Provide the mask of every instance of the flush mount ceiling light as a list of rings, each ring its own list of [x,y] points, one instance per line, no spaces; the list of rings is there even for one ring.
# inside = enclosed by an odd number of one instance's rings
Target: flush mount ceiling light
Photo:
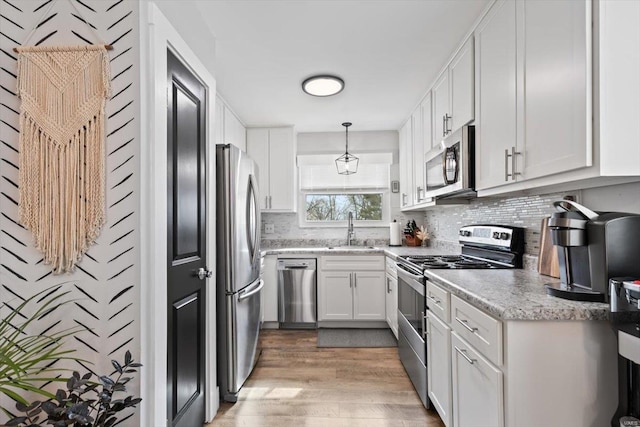
[[[355,174],[357,171],[359,160],[359,158],[353,155],[348,152],[348,127],[352,125],[349,121],[341,124],[345,127],[346,135],[346,144],[345,153],[341,156],[335,160],[336,165],[338,174],[346,175]]]
[[[313,76],[303,81],[302,86],[303,91],[309,95],[321,97],[332,96],[342,91],[344,87],[344,81],[338,77],[330,75],[316,75],[318,76]]]

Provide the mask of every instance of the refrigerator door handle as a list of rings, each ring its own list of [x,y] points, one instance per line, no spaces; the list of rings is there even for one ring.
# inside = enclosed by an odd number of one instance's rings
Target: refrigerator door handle
[[[264,286],[264,281],[260,279],[259,279],[255,281],[255,282],[248,286],[243,290],[239,292],[238,301],[242,301],[261,291]]]
[[[259,212],[257,199],[258,195],[257,194],[254,175],[250,175],[248,180],[247,197],[247,204],[246,213],[247,217],[246,226],[247,241],[252,261],[256,258],[257,247],[259,238],[257,229],[261,226],[258,223],[258,212]]]

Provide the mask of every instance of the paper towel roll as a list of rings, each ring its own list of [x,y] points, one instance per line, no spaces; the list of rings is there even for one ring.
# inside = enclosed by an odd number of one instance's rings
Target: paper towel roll
[[[390,223],[390,246],[401,246],[402,242],[401,224],[397,222],[393,221],[395,222]]]

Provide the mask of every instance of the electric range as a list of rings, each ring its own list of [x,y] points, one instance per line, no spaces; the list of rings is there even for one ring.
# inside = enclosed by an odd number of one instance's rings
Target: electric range
[[[492,269],[521,268],[524,249],[524,229],[517,227],[489,225],[475,225],[462,227],[459,232],[459,241],[462,245],[461,255],[412,255],[399,257],[396,262],[397,269],[398,311],[398,348],[400,359],[425,407],[429,408],[430,404],[427,394],[426,321],[426,282],[429,270],[436,269]]]

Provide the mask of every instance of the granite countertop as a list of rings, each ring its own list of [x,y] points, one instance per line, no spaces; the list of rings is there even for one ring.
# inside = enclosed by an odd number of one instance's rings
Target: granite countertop
[[[572,301],[546,295],[545,283],[560,282],[557,279],[542,275],[534,271],[519,269],[501,269],[487,270],[469,269],[467,270],[427,270],[427,276],[437,284],[464,300],[493,316],[505,321],[518,320],[545,320],[549,321],[572,320],[608,320],[609,304]],[[316,255],[383,254],[395,258],[404,255],[425,255],[458,253],[440,248],[378,246],[380,247],[364,247],[352,246],[329,249],[325,247],[293,248],[281,248],[265,249],[262,254],[275,255],[285,254]]]
[[[281,248],[265,248],[262,252],[263,255],[345,255],[371,254],[379,254],[389,256],[395,259],[399,256],[408,255],[425,255],[448,254],[454,252],[434,248],[401,246],[397,247],[389,246],[339,246],[335,247],[303,247]]]
[[[485,311],[493,316],[503,320],[608,320],[609,304],[572,301],[546,295],[544,284],[549,283],[559,283],[558,279],[542,275],[536,272],[519,269],[502,269],[498,270],[428,270],[427,274],[434,282],[460,298]]]

